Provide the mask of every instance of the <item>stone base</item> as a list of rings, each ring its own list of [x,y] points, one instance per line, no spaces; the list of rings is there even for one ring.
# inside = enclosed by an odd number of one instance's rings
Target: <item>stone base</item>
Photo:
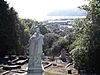
[[[32,73],[30,72],[35,73],[40,73],[44,71],[40,68],[35,68],[27,71],[29,72],[27,73]]]
[[[44,71],[44,69],[42,65],[41,67],[37,67],[31,68],[28,69],[28,73],[43,73]]]
[[[25,75],[44,75],[44,73],[28,73]]]

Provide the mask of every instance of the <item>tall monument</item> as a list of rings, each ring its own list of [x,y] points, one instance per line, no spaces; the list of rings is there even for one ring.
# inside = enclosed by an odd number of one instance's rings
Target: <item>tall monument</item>
[[[40,35],[40,31],[38,27],[35,27],[36,31],[32,36],[31,38],[30,36],[29,43],[29,59],[28,68],[28,72],[39,73],[43,72],[43,68],[41,60],[41,57],[43,53],[42,48],[43,42],[44,44],[43,39],[44,37],[41,33]]]

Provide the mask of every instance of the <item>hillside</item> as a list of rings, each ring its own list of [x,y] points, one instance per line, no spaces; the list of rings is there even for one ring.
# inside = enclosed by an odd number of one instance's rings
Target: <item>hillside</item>
[[[60,10],[54,11],[49,13],[47,16],[86,16],[87,12],[84,10],[77,8],[72,9]]]

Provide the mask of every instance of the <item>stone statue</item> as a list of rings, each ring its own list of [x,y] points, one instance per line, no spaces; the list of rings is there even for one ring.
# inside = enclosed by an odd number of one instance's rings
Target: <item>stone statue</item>
[[[35,72],[43,72],[43,69],[41,61],[41,57],[43,53],[42,50],[43,40],[44,36],[41,34],[40,33],[40,29],[37,27],[35,27],[36,31],[29,40],[29,60],[28,67],[28,71]]]

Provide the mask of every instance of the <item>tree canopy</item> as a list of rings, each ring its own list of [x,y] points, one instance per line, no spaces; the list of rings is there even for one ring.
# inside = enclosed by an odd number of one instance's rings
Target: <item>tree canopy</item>
[[[75,34],[75,40],[71,46],[70,48],[72,49],[71,52],[74,58],[76,68],[78,68],[80,70],[84,70],[89,73],[95,73],[100,74],[100,68],[99,70],[100,63],[100,59],[99,61],[100,57],[100,0],[89,0],[89,5],[85,5],[81,7],[83,9],[87,11],[88,13],[86,18],[85,19],[77,20],[76,20],[74,24],[74,28],[72,29],[74,29],[73,33]]]
[[[17,43],[15,42],[17,42],[16,39],[16,31],[15,27],[16,27],[18,21],[17,16],[17,14],[13,8],[9,8],[9,6],[6,1],[2,0],[0,0],[0,51],[2,54],[0,55],[9,54],[10,52],[14,52],[14,50],[16,47]]]

